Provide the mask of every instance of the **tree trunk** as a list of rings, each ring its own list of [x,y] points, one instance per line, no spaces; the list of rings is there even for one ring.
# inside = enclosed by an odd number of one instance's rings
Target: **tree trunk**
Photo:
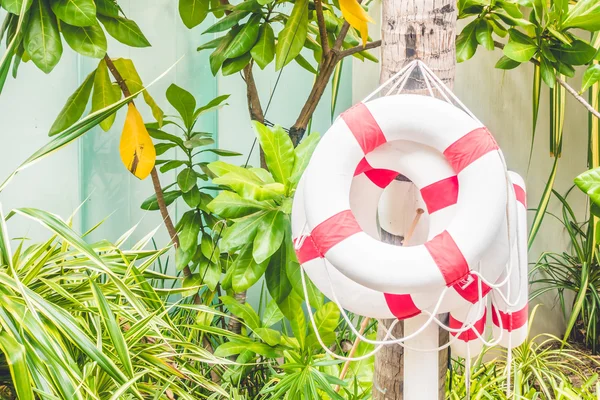
[[[448,0],[384,0],[382,10],[382,50],[381,55],[382,63],[380,81],[385,82],[411,60],[419,59],[426,63],[439,78],[452,89],[454,79],[455,64],[456,2]],[[373,395],[373,400],[394,400],[403,399],[403,348],[393,345],[384,347],[376,356]],[[439,399],[443,399],[448,355],[448,350],[443,350],[439,356]],[[410,79],[405,87],[406,92],[420,92],[424,89],[423,84],[419,79]],[[448,333],[440,328],[439,337],[439,344],[448,342]],[[394,337],[403,337],[403,324],[397,324],[393,333]],[[381,238],[391,243],[398,242],[385,233]],[[378,328],[377,338],[381,340],[385,335],[384,329]],[[388,327],[391,321],[380,321]]]

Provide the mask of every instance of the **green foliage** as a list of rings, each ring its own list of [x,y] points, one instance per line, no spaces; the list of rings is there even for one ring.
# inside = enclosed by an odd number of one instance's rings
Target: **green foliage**
[[[103,58],[107,50],[107,39],[103,27],[110,36],[127,45],[134,47],[146,47],[151,45],[135,22],[119,14],[120,9],[115,0],[8,0],[1,3],[2,7],[8,12],[2,27],[11,34],[6,35],[6,49],[0,64],[0,92],[4,84],[10,63],[14,59],[13,75],[15,76],[21,59],[26,62],[30,60],[43,72],[50,73],[59,62],[63,52],[61,35],[72,49],[85,56],[95,58]]]
[[[317,68],[301,54],[305,50],[310,51],[316,64],[320,64],[322,56],[321,40],[313,3],[304,0],[282,1],[277,2],[266,0],[246,0],[234,5],[228,3],[210,7],[207,11],[216,17],[216,22],[204,31],[205,34],[225,32],[225,34],[198,47],[198,51],[211,49],[210,61],[212,74],[216,75],[220,69],[225,76],[241,71],[244,67],[253,62],[263,69],[268,65],[275,61],[275,69],[279,70],[294,60],[302,67],[313,74],[318,74]],[[331,45],[336,41],[344,21],[339,15],[337,2],[330,3],[324,2],[323,6],[327,29],[327,39]],[[351,26],[343,41],[342,49],[359,46],[359,33]],[[361,60],[368,59],[376,62],[378,60],[365,50],[352,55]],[[192,27],[187,20],[188,16],[181,15],[185,26]],[[184,1],[180,0],[180,7]]]

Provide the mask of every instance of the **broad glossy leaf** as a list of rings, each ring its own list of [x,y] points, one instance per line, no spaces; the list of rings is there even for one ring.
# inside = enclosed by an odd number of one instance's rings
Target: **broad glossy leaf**
[[[209,0],[179,0],[179,13],[182,20],[186,27],[190,29],[198,25],[203,22],[207,15],[210,5]]]
[[[184,250],[180,247],[178,247],[175,256],[176,270],[179,271],[183,270],[192,260],[195,253],[195,248]]]
[[[309,61],[304,58],[301,54],[298,54],[294,60],[296,61],[298,65],[299,65],[307,71],[315,75],[318,73],[316,69],[311,65]]]
[[[600,205],[600,168],[595,168],[584,172],[576,177],[574,181],[578,188],[579,188],[590,197],[590,198],[596,205]]]
[[[48,0],[34,0],[31,7],[29,20],[27,29],[24,36],[25,48],[35,65],[45,73],[50,73],[59,61],[61,57],[63,48],[56,19],[48,4]]]
[[[210,145],[214,144],[214,140],[212,138],[200,137],[194,137],[189,140],[184,141],[184,147],[188,149],[193,149],[197,147],[207,146]]]
[[[206,259],[212,263],[219,263],[219,257],[221,252],[218,245],[216,245],[210,235],[203,235],[201,239],[201,243],[200,248],[202,254]]]
[[[180,115],[185,125],[190,130],[194,121],[194,113],[196,106],[196,101],[193,95],[184,89],[172,83],[166,91],[166,97],[169,102],[177,111]]]
[[[283,245],[270,259],[265,275],[266,284],[270,295],[276,302],[286,317],[290,318],[294,318],[294,314],[300,310],[295,309],[300,306],[301,300],[293,290],[291,283],[288,278],[286,271],[286,251]],[[300,300],[299,302],[295,300]]]
[[[133,103],[128,104],[128,110],[123,130],[121,137],[119,150],[121,157],[123,163],[130,172],[139,179],[145,179],[154,167],[156,156],[154,146],[145,126],[141,116]]]
[[[551,88],[555,87],[556,78],[556,74],[552,66],[547,62],[545,58],[542,58],[540,62],[540,69],[542,80]]]
[[[553,52],[558,60],[568,65],[585,65],[593,59],[597,52],[596,48],[581,40],[574,40],[570,46],[563,45],[560,49],[553,49]]]
[[[251,55],[249,52],[237,58],[230,59],[226,59],[223,63],[222,68],[222,72],[224,76],[232,75],[242,70],[251,60]]]
[[[198,235],[200,231],[201,223],[201,218],[199,213],[194,210],[184,213],[180,222],[179,235],[180,244],[181,248],[185,251],[196,248],[198,241]]]
[[[234,224],[224,229],[220,245],[223,251],[229,252],[234,251],[252,242],[253,242],[259,227],[268,214],[266,211],[261,211],[238,219],[234,219]]]
[[[282,320],[284,316],[279,309],[276,302],[272,298],[267,305],[267,306],[262,317],[262,326],[269,327],[273,325]]]
[[[495,68],[509,70],[509,69],[513,69],[519,66],[521,63],[510,58],[506,56],[502,56],[498,61],[495,66]]]
[[[228,150],[220,149],[211,149],[213,148],[209,149],[202,150],[202,152],[209,152],[213,153],[222,157],[234,157],[243,155],[244,154]]]
[[[118,58],[113,60],[115,66],[127,83],[129,90],[133,92],[142,91],[144,87],[143,83],[131,59]],[[160,126],[162,126],[164,113],[146,89],[142,92],[145,103],[151,108],[152,114]]]
[[[246,17],[250,13],[247,11],[241,11],[237,10],[232,12],[228,15],[218,21],[202,33],[215,33],[225,31],[233,27],[241,20]]]
[[[275,38],[273,29],[270,24],[264,24],[260,29],[258,41],[251,50],[251,56],[260,68],[263,69],[275,58]]]
[[[278,36],[278,41],[276,45],[276,70],[280,69],[296,58],[302,49],[308,33],[308,0],[297,0],[294,5],[293,9],[283,29]]]
[[[194,113],[194,118],[197,118],[206,113],[217,110],[228,104],[223,102],[231,96],[227,94],[228,95],[222,95],[217,97],[213,99],[203,106],[198,108]]]
[[[197,186],[196,186],[189,190],[188,192],[184,193],[182,197],[183,199],[189,207],[195,208],[199,206],[201,202],[202,199],[201,194]]]
[[[480,19],[476,27],[476,36],[478,43],[485,47],[488,50],[494,50],[494,42],[492,36],[492,28],[488,22],[484,19]]]
[[[280,183],[274,183],[266,184],[258,179],[255,175],[248,171],[248,173],[229,173],[212,180],[214,184],[228,186],[243,197],[250,198],[261,201],[276,198],[285,194],[285,186]]]
[[[10,13],[17,15],[20,15],[22,9],[24,5],[24,11],[28,11],[32,4],[32,0],[4,0],[1,3],[2,7]],[[23,3],[25,2],[25,6]]]
[[[70,25],[80,27],[91,26],[97,24],[96,17],[96,6],[93,0],[51,0],[51,6],[52,10],[60,20]]]
[[[254,129],[257,135],[260,144],[265,154],[265,159],[271,173],[277,182],[285,184],[290,177],[294,167],[295,157],[294,146],[288,134],[279,126],[274,127],[273,130],[256,121],[252,121]]]
[[[96,22],[90,26],[82,27],[73,26],[66,23],[61,23],[61,31],[66,41],[72,49],[85,56],[95,58],[102,58],[106,54],[107,48],[107,42],[104,32],[98,23]]]
[[[253,331],[259,336],[261,340],[271,346],[275,346],[279,344],[281,340],[281,333],[273,329],[266,328],[262,327],[263,328],[258,328]]]
[[[295,160],[291,175],[289,180],[291,187],[295,187],[299,181],[303,173],[309,162],[313,152],[317,145],[320,139],[320,135],[316,132],[312,132],[311,134],[304,138],[304,140],[296,147],[295,152]]]
[[[72,95],[68,98],[66,103],[55,120],[49,132],[49,136],[53,136],[69,127],[79,120],[86,108],[93,87],[95,72],[95,70],[90,73]]]
[[[121,92],[118,86],[113,84],[109,76],[108,68],[104,59],[102,59],[98,65],[94,79],[94,87],[92,97],[92,112],[99,110],[117,102],[121,97]],[[100,123],[100,127],[105,131],[109,130],[114,122],[116,115],[115,113]]]
[[[242,25],[237,33],[229,45],[225,53],[226,58],[236,58],[241,56],[251,50],[257,41],[259,33],[261,14],[256,14],[251,17],[246,24]]]
[[[184,169],[178,174],[177,179],[177,183],[180,188],[184,193],[190,191],[195,185],[196,187],[197,177],[196,172],[190,167]]]
[[[219,44],[217,48],[213,51],[209,57],[209,61],[211,69],[212,74],[216,76],[217,73],[223,64],[226,59],[225,53],[227,48],[237,32],[237,29],[234,28],[227,33]]]
[[[510,37],[509,41],[504,48],[503,51],[506,56],[518,62],[527,62],[537,53],[537,46],[533,40],[522,33],[514,29],[510,29]]]
[[[155,194],[145,200],[140,207],[145,210],[152,211],[159,210],[158,202]],[[171,191],[167,191],[163,192],[164,201],[167,206],[171,204],[178,198],[182,195],[182,192],[178,190]]]
[[[99,14],[97,17],[104,26],[107,32],[114,38],[122,43],[132,47],[149,47],[151,45],[135,22],[126,18],[118,16],[119,17],[112,17]]]
[[[208,204],[208,207],[210,211],[224,218],[239,218],[269,207],[266,203],[257,201],[250,199],[243,198],[236,193],[229,191],[222,191],[217,197]]]
[[[254,259],[252,254],[253,246],[253,241],[244,246],[230,267],[233,269],[232,276],[232,287],[236,293],[240,293],[248,289],[256,283],[263,276],[267,266],[267,262],[257,263]]]
[[[218,47],[221,42],[222,42],[224,37],[222,36],[205,43],[201,45],[195,50],[200,51],[207,49],[213,49]]]
[[[464,28],[459,35],[456,40],[456,57],[458,62],[463,62],[473,57],[476,51],[478,42],[477,41],[476,33],[477,21],[473,21]]]
[[[251,329],[255,329],[260,327],[260,321],[259,317],[254,310],[250,305],[246,303],[242,304],[235,299],[229,296],[220,296],[219,299],[228,309],[232,314],[244,320],[244,321]]]
[[[340,312],[338,306],[333,302],[328,302],[318,309],[315,315],[315,320],[317,327],[318,331],[323,335],[334,332],[336,328],[340,318]]]
[[[160,143],[155,145],[156,154],[158,155],[162,155],[163,154],[172,148],[176,147],[177,145],[174,143]]]
[[[283,212],[277,211],[270,211],[267,216],[263,219],[258,227],[256,235],[254,239],[253,254],[254,260],[258,263],[262,263],[270,257],[281,247],[286,231],[289,226],[289,219]]]
[[[255,342],[243,342],[232,341],[221,344],[215,351],[215,356],[223,357],[227,357],[238,354],[246,350],[249,350],[255,353],[268,357],[274,358],[279,356],[279,353],[273,349],[273,348],[266,344]]]
[[[563,26],[567,28],[579,28],[594,31],[600,29],[600,3],[594,0],[582,0],[577,2],[573,8],[568,12],[567,16],[563,22]]]
[[[584,74],[582,81],[581,93],[589,88],[594,84],[600,80],[600,64],[591,64],[587,69]]]
[[[119,15],[119,9],[117,3],[113,0],[95,0],[96,7],[97,13],[107,16],[116,17]]]

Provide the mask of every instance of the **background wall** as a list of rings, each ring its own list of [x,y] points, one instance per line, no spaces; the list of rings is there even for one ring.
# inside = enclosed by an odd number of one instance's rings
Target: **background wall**
[[[5,211],[15,207],[39,207],[67,217],[87,198],[76,220],[80,229],[85,230],[104,218],[110,217],[94,238],[115,239],[132,226],[140,223],[135,240],[160,224],[159,213],[139,210],[139,204],[153,192],[150,180],[139,181],[124,169],[118,155],[118,143],[124,117],[122,111],[109,133],[96,129],[74,144],[23,172],[0,195],[0,201]],[[249,124],[244,83],[239,75],[213,78],[208,67],[208,52],[197,53],[194,48],[211,39],[200,34],[210,21],[191,31],[187,30],[178,17],[177,2],[166,0],[149,0],[144,2],[121,2],[127,15],[137,21],[154,47],[145,49],[130,49],[113,41],[109,44],[111,57],[128,57],[133,59],[143,80],[149,83],[181,57],[185,56],[172,72],[150,89],[151,93],[167,114],[172,112],[164,96],[165,89],[174,82],[191,91],[202,104],[219,94],[230,93],[229,106],[202,121],[202,130],[218,132],[218,146],[247,155],[255,138]],[[510,168],[527,177],[529,207],[536,207],[553,161],[548,155],[548,97],[544,87],[533,160],[528,171],[528,157],[531,138],[531,81],[532,67],[528,65],[506,72],[492,68],[501,52],[487,52],[480,48],[475,58],[457,67],[455,92],[463,101],[494,133],[503,150]],[[47,131],[68,97],[97,62],[78,56],[65,45],[63,59],[48,77],[29,63],[21,64],[18,81],[9,78],[0,99],[0,135],[3,145],[0,150],[0,179],[4,179],[24,159],[48,140]],[[276,88],[278,73],[270,69],[255,74],[264,108],[273,93],[266,119],[286,127],[291,126],[310,89],[313,77],[293,62],[283,70]],[[557,179],[557,191],[564,192],[571,186],[574,176],[586,169],[587,114],[569,97],[565,127],[563,151]],[[337,110],[341,111],[363,98],[378,86],[379,73],[377,64],[348,59],[344,64],[343,80]],[[542,251],[564,249],[566,236],[558,223],[547,217],[530,254],[530,262]],[[551,308],[552,298],[546,297],[536,323],[537,329],[558,332],[564,324],[558,310]],[[330,123],[330,88],[328,88],[315,115],[313,130],[324,133]],[[43,237],[44,230],[21,219],[10,222],[12,236]],[[583,214],[586,207],[584,196],[573,196],[575,208]],[[143,116],[150,120],[150,110],[138,100]],[[258,165],[258,152],[256,148],[250,159],[251,165]],[[161,230],[158,243],[167,243],[167,235]],[[376,39],[379,27],[371,26],[369,31]],[[175,171],[171,176],[162,178],[163,182],[174,181]],[[243,164],[245,157],[240,157],[236,161]],[[176,203],[170,212],[177,214]],[[554,201],[551,210],[558,210]],[[377,16],[377,4],[372,14]]]

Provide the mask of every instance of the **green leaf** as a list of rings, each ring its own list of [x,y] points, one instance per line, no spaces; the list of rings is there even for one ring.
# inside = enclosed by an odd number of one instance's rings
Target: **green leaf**
[[[271,346],[277,346],[281,341],[281,333],[275,330],[267,328],[261,327],[263,328],[258,328],[253,331],[260,337],[260,339]]]
[[[143,90],[144,86],[140,76],[139,75],[132,60],[123,58],[113,59],[114,65],[127,83],[129,90],[133,92],[137,92]],[[152,114],[160,126],[162,126],[164,113],[146,89],[142,92],[145,103],[151,108]]]
[[[99,14],[97,15],[98,19],[104,26],[107,32],[115,39],[122,43],[132,47],[149,47],[151,45],[135,22],[126,18],[118,16],[119,17],[112,17]]]
[[[200,147],[214,144],[214,140],[211,138],[193,137],[193,138],[184,142],[184,147],[188,149],[193,149],[197,147]]]
[[[225,227],[220,244],[223,251],[230,252],[234,251],[252,242],[256,235],[258,228],[267,217],[268,213],[264,211],[262,211],[237,219],[235,219],[233,225],[226,228]]]
[[[252,253],[253,247],[253,243],[251,242],[244,246],[232,264],[229,268],[233,268],[232,277],[232,287],[236,293],[240,293],[248,289],[256,283],[263,276],[267,266],[267,262],[257,263],[254,259]]]
[[[166,91],[166,97],[169,102],[177,111],[180,115],[187,129],[190,130],[194,122],[194,113],[196,106],[196,101],[193,95],[184,89],[172,83]]]
[[[114,85],[111,81],[106,63],[104,59],[99,62],[94,79],[94,87],[92,97],[92,112],[102,109],[115,103],[121,99],[121,92],[118,85]],[[116,115],[115,113],[100,123],[100,127],[105,131],[109,130],[114,122]]]
[[[542,58],[540,62],[540,69],[542,80],[551,88],[553,88],[556,80],[556,75],[554,70],[552,66],[547,62],[545,58]]]
[[[266,23],[260,28],[259,38],[257,42],[251,50],[251,56],[260,68],[263,69],[270,63],[271,63],[275,56],[275,38],[273,29],[270,24]]]
[[[187,291],[181,292],[182,297],[187,297],[195,295],[199,290],[203,284],[202,281],[202,277],[200,273],[194,273],[184,279],[182,284],[182,288],[188,289]]]
[[[241,20],[250,13],[247,11],[233,11],[228,15],[221,19],[206,30],[202,33],[215,33],[224,31],[228,30],[233,27]]]
[[[209,61],[211,69],[212,74],[216,76],[217,73],[221,67],[226,58],[225,55],[228,46],[235,36],[237,29],[232,29],[224,36],[223,36],[222,40],[218,46],[211,54],[209,57]]]
[[[61,31],[67,43],[72,49],[85,56],[95,58],[103,58],[107,50],[107,41],[104,32],[98,23],[96,21],[93,25],[82,27],[73,26],[66,23],[61,23]]]
[[[531,226],[528,241],[528,249],[530,249],[542,223],[544,217],[551,197],[552,191],[556,177],[558,163],[559,157],[555,157],[554,163],[550,175],[546,181],[546,185],[543,193],[541,197]]]
[[[515,29],[510,29],[510,37],[509,41],[504,48],[503,51],[505,55],[513,60],[520,62],[527,62],[537,53],[537,46],[533,40]]]
[[[203,22],[206,17],[208,13],[209,7],[210,4],[208,0],[179,0],[179,13],[181,18],[183,22],[187,28],[191,29]]]
[[[83,27],[95,25],[97,24],[96,17],[96,6],[93,0],[52,0],[51,5],[52,10],[61,21],[73,26]]]
[[[276,302],[272,298],[267,305],[265,309],[264,313],[262,317],[262,326],[269,327],[273,325],[282,320],[284,316],[279,309]]]
[[[195,253],[195,248],[192,248],[185,251],[182,247],[178,247],[176,251],[175,258],[176,266],[176,270],[179,271],[183,270],[192,260]]]
[[[202,150],[202,152],[209,152],[213,153],[222,157],[232,157],[239,156],[243,155],[240,153],[228,150],[211,148],[209,149]]]
[[[289,221],[286,215],[279,211],[270,211],[258,227],[256,235],[254,239],[253,257],[258,264],[262,263],[274,254],[281,246],[286,230],[289,226]]]
[[[198,235],[200,231],[201,223],[201,217],[199,213],[195,210],[191,210],[183,214],[179,223],[179,232],[178,234],[181,248],[185,251],[196,248],[198,241]]]
[[[23,11],[27,11],[31,8],[32,0],[25,0],[25,5],[23,0],[3,0],[1,3],[2,7],[7,11],[15,15],[20,15],[23,5],[24,7]]]
[[[283,29],[278,36],[278,41],[276,45],[276,70],[280,69],[286,65],[295,58],[299,54],[303,47],[308,33],[308,0],[296,0],[291,13]]]
[[[274,358],[280,355],[272,348],[266,344],[255,342],[243,342],[231,341],[222,344],[216,349],[214,355],[220,357],[228,357],[234,355],[239,354],[244,351],[249,350],[255,353],[262,355],[266,357]]]
[[[463,29],[459,35],[456,40],[456,54],[457,62],[463,62],[473,57],[476,51],[478,44],[476,34],[477,20],[470,23]]]
[[[24,37],[25,48],[35,65],[45,73],[50,73],[59,61],[61,57],[63,48],[56,19],[48,5],[48,0],[34,0],[30,12],[29,22]]]
[[[225,53],[226,58],[236,58],[241,56],[251,50],[256,43],[258,38],[260,25],[261,15],[257,14],[251,17],[246,24],[242,25],[237,33],[229,45]]]
[[[279,126],[274,127],[273,130],[256,121],[252,121],[253,127],[257,135],[260,144],[265,154],[265,159],[271,173],[277,182],[285,184],[291,175],[294,166],[295,158],[295,154],[293,144],[288,134]]]
[[[328,302],[319,308],[315,314],[315,322],[317,329],[325,344],[330,346],[335,340],[335,330],[338,324],[340,317],[340,312],[337,306],[334,302]],[[309,344],[311,341],[313,345],[318,345],[315,334],[312,332],[308,339]]]
[[[158,202],[155,194],[148,198],[141,204],[140,208],[146,210],[150,211],[154,211],[159,210]],[[164,191],[163,195],[165,203],[167,206],[171,204],[178,198],[182,195],[182,192],[178,190],[172,191]]]
[[[583,92],[589,88],[594,84],[600,80],[600,64],[591,64],[587,69],[583,75],[581,92]]]
[[[285,246],[280,246],[280,247],[271,258],[270,260],[265,274],[267,287],[271,296],[281,308],[281,304],[283,304],[286,299],[293,291],[291,283],[288,278],[286,271],[286,251]],[[281,310],[286,314],[285,309]]]
[[[197,176],[194,170],[188,167],[184,169],[178,174],[177,178],[177,182],[179,186],[184,193],[190,191],[196,184],[197,180]]]
[[[597,31],[600,27],[600,4],[595,0],[582,0],[577,2],[573,8],[568,13],[563,23],[563,27],[568,28],[579,28],[591,31]]]
[[[584,172],[576,177],[574,181],[578,188],[588,195],[593,203],[600,206],[600,168],[595,168]]]
[[[216,48],[220,45],[224,38],[225,37],[219,37],[217,38],[209,41],[197,47],[197,51],[199,52],[206,49],[212,49]]]
[[[208,209],[212,212],[224,218],[239,218],[253,213],[260,210],[267,208],[267,204],[266,203],[240,197],[238,194],[230,191],[222,191],[219,195],[208,204]]]
[[[298,54],[294,60],[303,68],[309,72],[316,75],[317,74],[317,70],[311,65],[309,61],[304,58],[301,54]]]
[[[114,0],[95,0],[96,8],[98,13],[106,16],[117,17],[119,14],[119,8]]]
[[[185,193],[183,193],[182,197],[183,199],[189,207],[195,208],[199,206],[201,202],[202,199],[201,194],[197,186],[195,186],[189,191]]]
[[[0,333],[0,348],[4,354],[5,360],[8,365],[17,397],[21,400],[34,400],[35,397],[32,389],[34,385],[29,374],[27,362],[27,352],[24,346],[18,342],[8,331],[5,330]]]
[[[203,106],[198,108],[194,113],[194,118],[197,118],[206,113],[217,110],[228,104],[223,102],[228,99],[231,95],[222,95],[213,99]]]
[[[593,59],[597,52],[595,48],[589,44],[581,40],[575,39],[570,46],[563,45],[560,49],[553,49],[557,59],[561,62],[568,65],[585,65]]]
[[[155,144],[156,155],[161,155],[168,151],[170,149],[177,146],[175,143],[158,143],[160,144]]]
[[[239,57],[231,59],[226,59],[223,63],[222,68],[222,72],[224,76],[232,75],[240,71],[250,62],[251,58],[250,52]]]
[[[480,19],[476,27],[476,34],[477,42],[483,46],[488,50],[494,50],[494,42],[492,36],[492,28],[490,24],[484,19]]]
[[[259,317],[249,304],[246,303],[242,304],[235,299],[229,296],[220,296],[219,299],[228,309],[233,315],[244,320],[244,321],[252,330],[256,329],[260,327],[260,321]]]
[[[300,179],[309,162],[313,152],[317,145],[320,139],[320,135],[316,132],[313,132],[305,138],[295,149],[295,160],[291,175],[289,180],[292,187],[296,186]]]
[[[86,108],[93,86],[96,69],[86,77],[82,83],[68,99],[53,124],[49,132],[49,136],[53,136],[69,127],[79,120]]]
[[[507,70],[513,69],[519,66],[521,63],[510,58],[506,56],[502,56],[498,61],[495,66],[495,68]]]

